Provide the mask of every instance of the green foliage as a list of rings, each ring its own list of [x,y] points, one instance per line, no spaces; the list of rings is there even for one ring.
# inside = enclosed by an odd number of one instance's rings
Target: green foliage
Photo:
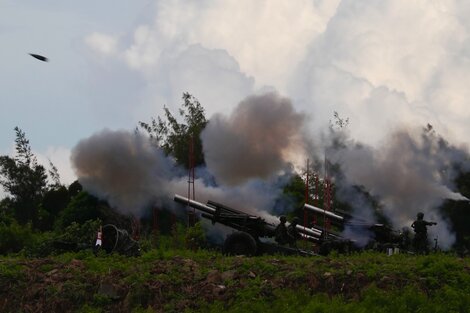
[[[143,122],[139,122],[139,126],[147,132],[156,145],[162,147],[166,154],[173,156],[178,164],[183,165],[189,169],[189,156],[191,139],[194,144],[193,156],[194,154],[193,166],[204,164],[204,159],[200,135],[207,123],[204,113],[204,109],[197,99],[188,93],[184,93],[182,98],[183,103],[178,115],[185,121],[181,124],[176,117],[171,113],[167,107],[164,107],[165,115],[165,119],[158,117],[156,119],[152,118],[150,124]]]
[[[122,310],[132,312],[158,311],[169,312],[306,312],[467,312],[470,304],[470,283],[469,260],[443,254],[424,256],[396,255],[388,257],[384,254],[372,253],[341,255],[326,258],[316,257],[309,258],[292,256],[265,256],[248,258],[226,257],[221,254],[204,250],[193,251],[170,249],[166,250],[151,250],[138,257],[130,257],[114,254],[95,257],[90,251],[63,254],[52,258],[27,261],[19,257],[0,259],[0,291],[5,291],[11,302],[12,307],[19,308],[28,300],[28,305],[37,305],[46,297],[48,302],[67,303],[69,310],[83,312],[106,312]],[[38,292],[15,298],[12,289],[19,288],[29,281],[40,282],[44,279],[55,279],[55,283],[46,286],[38,299]],[[112,286],[119,296],[111,298],[98,290],[102,282]],[[436,283],[431,286],[429,278],[436,277]],[[217,280],[214,272],[224,276]],[[34,271],[38,271],[37,276],[32,275]]]
[[[90,249],[93,245],[96,238],[97,231],[102,222],[98,219],[94,220],[89,220],[82,224],[80,224],[73,222],[63,230],[59,230],[57,233],[47,232],[35,234],[32,240],[32,244],[26,246],[24,251],[27,256],[42,257],[63,253],[69,251],[76,251],[86,249]]]
[[[60,212],[66,208],[70,200],[70,196],[68,190],[63,186],[59,186],[54,189],[51,189],[46,192],[44,196],[39,210],[39,214],[37,226],[42,231],[52,230],[56,219]]]
[[[77,181],[79,180],[75,180],[72,184],[70,184],[68,188],[68,192],[70,197],[73,197],[79,194],[83,189],[82,185]]]
[[[76,312],[81,313],[100,313],[104,311],[100,308],[95,307],[88,304],[85,304]]]
[[[334,313],[375,312],[381,313],[410,312],[467,312],[469,297],[463,293],[453,290],[450,292],[445,289],[441,297],[428,298],[424,292],[420,292],[411,287],[407,287],[402,290],[385,291],[373,286],[364,290],[362,299],[355,301],[349,301],[340,296],[336,296],[330,297],[326,294],[321,294],[311,295],[305,290],[294,291],[288,289],[280,290],[276,290],[272,298],[240,298],[233,305],[228,307],[223,302],[218,302],[204,306],[200,309],[196,310],[188,310],[185,312],[231,312],[229,313],[256,312],[289,313],[308,312],[330,312]]]
[[[37,159],[31,151],[31,148],[24,132],[15,126],[16,138],[16,156],[13,158],[6,155],[0,157],[0,185],[11,195],[14,212],[19,223],[24,224],[30,221],[36,223],[39,205],[46,189],[47,185],[47,176],[44,167],[37,163]]]
[[[0,223],[0,254],[15,253],[21,251],[25,247],[31,245],[33,240],[33,233],[30,224],[23,225],[19,225],[15,220],[11,224]]]
[[[187,247],[192,250],[197,250],[206,246],[206,238],[204,230],[201,223],[197,222],[193,227],[188,227],[186,231],[186,239],[185,237],[186,245]]]
[[[298,175],[294,175],[286,186],[284,186],[283,193],[283,197],[289,198],[292,203],[292,207],[296,209],[295,210],[294,215],[299,217],[302,216],[303,209],[302,208],[305,201],[305,183],[303,179]]]
[[[97,233],[99,226],[103,223],[98,218],[94,220],[87,220],[82,224],[76,223],[78,222],[73,222],[67,227],[62,235],[58,237],[62,240],[68,242],[75,242],[78,244],[83,244],[87,246],[91,246],[96,238]]]
[[[149,307],[146,309],[143,308],[139,306],[139,307],[133,309],[132,312],[133,313],[154,313],[154,310],[150,307]]]
[[[70,203],[67,206],[61,213],[57,221],[57,225],[58,229],[63,229],[70,225],[74,222],[80,224],[85,222],[88,220],[94,220],[101,217],[99,207],[99,203],[98,199],[92,196],[85,191],[81,191],[81,192],[71,199]]]
[[[1,200],[0,201],[0,224],[4,224],[8,225],[12,223],[15,219],[14,218],[14,213],[12,209],[12,202],[11,198],[8,197]]]
[[[24,278],[24,267],[20,265],[12,263],[2,263],[4,262],[0,263],[0,282],[4,283],[6,281],[13,281]]]

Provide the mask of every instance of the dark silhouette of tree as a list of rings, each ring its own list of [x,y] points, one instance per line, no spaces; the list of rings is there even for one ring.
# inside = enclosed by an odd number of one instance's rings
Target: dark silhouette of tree
[[[37,163],[37,159],[31,151],[29,141],[26,137],[24,132],[15,126],[16,138],[16,154],[13,158],[6,155],[0,157],[0,183],[6,191],[10,194],[15,217],[22,225],[32,220],[33,224],[37,220],[38,208],[44,194],[47,189],[47,175],[44,167]]]
[[[52,230],[55,222],[60,212],[64,210],[68,205],[71,198],[69,192],[65,186],[59,185],[46,191],[41,202],[37,227],[42,230]]]
[[[59,229],[63,229],[68,226],[73,222],[76,222],[80,224],[88,220],[93,220],[101,218],[99,208],[98,208],[100,203],[98,199],[84,191],[82,191],[71,199],[66,208],[61,212],[56,225]]]
[[[75,180],[72,184],[70,184],[68,188],[68,192],[70,197],[73,197],[80,193],[83,189],[82,185],[77,181],[79,180]]]
[[[174,157],[177,163],[189,168],[189,156],[191,141],[193,141],[194,153],[194,165],[196,166],[204,164],[204,157],[202,149],[202,143],[200,138],[200,134],[207,124],[207,121],[204,113],[204,109],[197,99],[188,93],[184,93],[182,98],[183,100],[182,106],[178,112],[180,117],[185,122],[179,122],[166,106],[164,107],[165,117],[151,118],[151,123],[139,122],[139,127],[145,130],[155,144],[163,149],[166,154]]]
[[[347,126],[348,128],[349,122],[350,122],[349,117],[345,118],[342,118],[340,117],[338,112],[336,111],[335,110],[333,115],[334,117],[332,122],[330,119],[330,128],[336,129],[338,130],[345,129]]]
[[[49,176],[51,180],[50,188],[51,187],[53,189],[58,189],[62,187],[64,187],[63,186],[60,181],[60,176],[57,167],[53,164],[51,160],[49,160],[49,164],[50,168],[48,172],[49,172]]]

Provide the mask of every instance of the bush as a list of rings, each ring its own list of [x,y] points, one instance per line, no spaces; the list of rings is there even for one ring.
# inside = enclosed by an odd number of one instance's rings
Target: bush
[[[54,255],[69,251],[77,251],[92,248],[97,235],[97,231],[102,222],[98,219],[94,220],[89,220],[82,224],[79,224],[74,222],[63,230],[63,231],[36,234],[31,242],[31,244],[26,246],[25,252],[28,256],[43,257],[50,255]]]
[[[205,247],[206,243],[205,233],[203,228],[200,222],[197,222],[193,227],[189,227],[186,232],[186,237],[185,239],[187,247],[192,250],[197,250]]]
[[[94,220],[100,218],[99,210],[98,207],[99,203],[98,199],[90,195],[86,192],[82,191],[79,194],[72,198],[70,202],[67,206],[61,213],[56,225],[58,229],[63,229],[70,225],[74,222],[80,224],[84,223],[89,220]]]
[[[52,189],[46,192],[43,199],[39,209],[38,215],[38,219],[37,228],[43,231],[48,230],[52,230],[56,217],[59,216],[59,213],[66,208],[70,200],[69,192],[64,186],[60,186],[60,187],[56,189]]]
[[[33,233],[30,224],[23,225],[19,225],[16,221],[12,221],[10,224],[0,223],[0,254],[15,253],[21,251],[25,247],[32,244],[33,238]]]

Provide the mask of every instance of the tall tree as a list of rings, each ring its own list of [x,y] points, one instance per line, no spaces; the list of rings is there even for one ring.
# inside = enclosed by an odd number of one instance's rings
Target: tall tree
[[[204,109],[197,99],[188,93],[184,93],[182,97],[183,101],[182,106],[179,111],[179,115],[183,122],[179,122],[166,106],[164,108],[165,118],[158,117],[151,119],[151,123],[139,122],[139,126],[147,132],[156,145],[160,146],[164,150],[167,155],[173,156],[178,164],[189,167],[189,156],[191,141],[193,145],[193,164],[196,166],[204,164],[204,157],[202,149],[202,143],[200,138],[200,134],[207,124],[207,121],[204,113]]]
[[[14,213],[18,221],[23,224],[31,221],[35,222],[37,218],[38,208],[44,194],[47,188],[47,176],[45,168],[37,162],[36,156],[32,153],[29,141],[23,131],[15,126],[16,138],[16,154],[13,158],[7,155],[0,156],[0,183],[3,187],[11,196]]]

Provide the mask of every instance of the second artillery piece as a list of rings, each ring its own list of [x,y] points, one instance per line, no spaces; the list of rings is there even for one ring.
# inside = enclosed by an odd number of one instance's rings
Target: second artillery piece
[[[397,231],[390,228],[383,224],[370,222],[353,216],[343,211],[339,214],[316,207],[308,204],[304,204],[304,209],[323,216],[324,220],[328,218],[332,223],[343,229],[348,227],[351,234],[359,234],[364,242],[359,245],[357,241],[353,239],[345,239],[335,236],[323,237],[320,246],[319,253],[325,255],[334,250],[341,252],[357,251],[367,249],[383,252],[387,252],[387,250],[392,249],[396,251],[401,250],[409,250],[410,246],[410,240],[408,231]]]
[[[254,215],[243,212],[213,201],[209,201],[205,204],[187,198],[179,195],[174,195],[174,201],[193,208],[201,212],[201,216],[211,221],[213,224],[218,223],[234,229],[236,231],[228,235],[224,241],[223,252],[230,255],[257,255],[265,253],[299,254],[302,255],[315,255],[313,252],[299,249],[294,247],[289,247],[278,244],[269,239],[274,237],[276,225],[268,222],[259,216]],[[296,224],[296,228],[302,238],[310,241],[317,242],[322,235],[322,231],[315,229],[310,229]],[[262,238],[268,239],[263,241]]]

